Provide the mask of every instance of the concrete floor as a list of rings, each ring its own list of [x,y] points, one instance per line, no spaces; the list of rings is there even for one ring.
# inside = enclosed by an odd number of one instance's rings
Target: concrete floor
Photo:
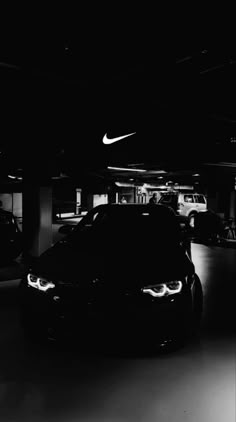
[[[205,299],[204,316],[200,340],[197,340],[174,352],[167,355],[122,357],[93,353],[80,353],[69,346],[65,351],[54,347],[48,349],[31,345],[25,339],[18,318],[16,295],[16,289],[19,280],[0,282],[0,422],[15,421],[100,422],[212,422],[235,422],[235,308],[236,250],[192,244],[193,259],[198,273],[202,281]]]

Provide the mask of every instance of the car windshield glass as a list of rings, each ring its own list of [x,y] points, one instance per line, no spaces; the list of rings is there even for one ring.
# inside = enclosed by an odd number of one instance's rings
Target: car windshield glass
[[[175,243],[179,241],[180,231],[179,225],[173,212],[169,208],[156,206],[152,209],[150,206],[142,207],[137,206],[121,205],[108,208],[94,209],[83,218],[71,235],[75,241],[80,232],[84,232],[93,233],[95,237],[99,238],[99,241],[123,241],[127,240],[130,244],[138,243],[147,243],[152,244],[153,240],[157,244],[161,242],[162,244],[166,243],[171,244]]]
[[[193,203],[194,202],[193,195],[184,195],[184,202]]]
[[[195,198],[196,198],[196,202],[203,204],[205,204],[205,200],[203,195],[196,195]]]

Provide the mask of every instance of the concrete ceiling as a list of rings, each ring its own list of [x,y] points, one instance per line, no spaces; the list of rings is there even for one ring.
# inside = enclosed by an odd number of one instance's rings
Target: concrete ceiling
[[[236,163],[236,113],[234,101],[235,95],[236,52],[229,47],[197,49],[184,44],[175,49],[159,39],[145,47],[134,42],[121,43],[118,36],[111,49],[105,37],[102,44],[100,36],[84,43],[77,31],[61,32],[52,32],[28,39],[28,44],[6,42],[0,53],[1,117],[1,175],[17,172],[19,168],[30,166],[53,176],[63,173],[77,179],[88,171],[109,179],[111,173],[106,166],[125,167],[141,163],[149,171],[136,174],[138,180],[142,177],[145,182],[155,181],[159,170],[165,171],[167,176],[193,174],[206,167],[212,172],[212,163]],[[134,136],[116,144],[107,146],[102,144],[102,135],[118,136],[136,131]],[[125,171],[119,174],[114,170],[113,177],[131,178]],[[219,171],[226,167],[219,164]],[[227,166],[234,173],[234,166]]]

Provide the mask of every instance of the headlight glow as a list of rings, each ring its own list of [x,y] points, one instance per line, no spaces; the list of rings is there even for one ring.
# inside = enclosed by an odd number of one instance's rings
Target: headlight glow
[[[48,290],[55,287],[55,284],[52,282],[47,280],[40,277],[38,277],[30,273],[27,276],[28,286],[30,286],[42,291],[46,292]]]
[[[178,293],[182,290],[183,284],[181,281],[170,281],[170,282],[149,286],[142,288],[142,292],[150,295],[154,297],[162,297],[167,296]]]

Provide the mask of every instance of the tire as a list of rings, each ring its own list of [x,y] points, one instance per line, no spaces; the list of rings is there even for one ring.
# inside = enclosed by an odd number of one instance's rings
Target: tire
[[[188,217],[189,221],[189,224],[191,228],[194,228],[195,224],[195,218],[197,214],[196,212],[192,212]]]

